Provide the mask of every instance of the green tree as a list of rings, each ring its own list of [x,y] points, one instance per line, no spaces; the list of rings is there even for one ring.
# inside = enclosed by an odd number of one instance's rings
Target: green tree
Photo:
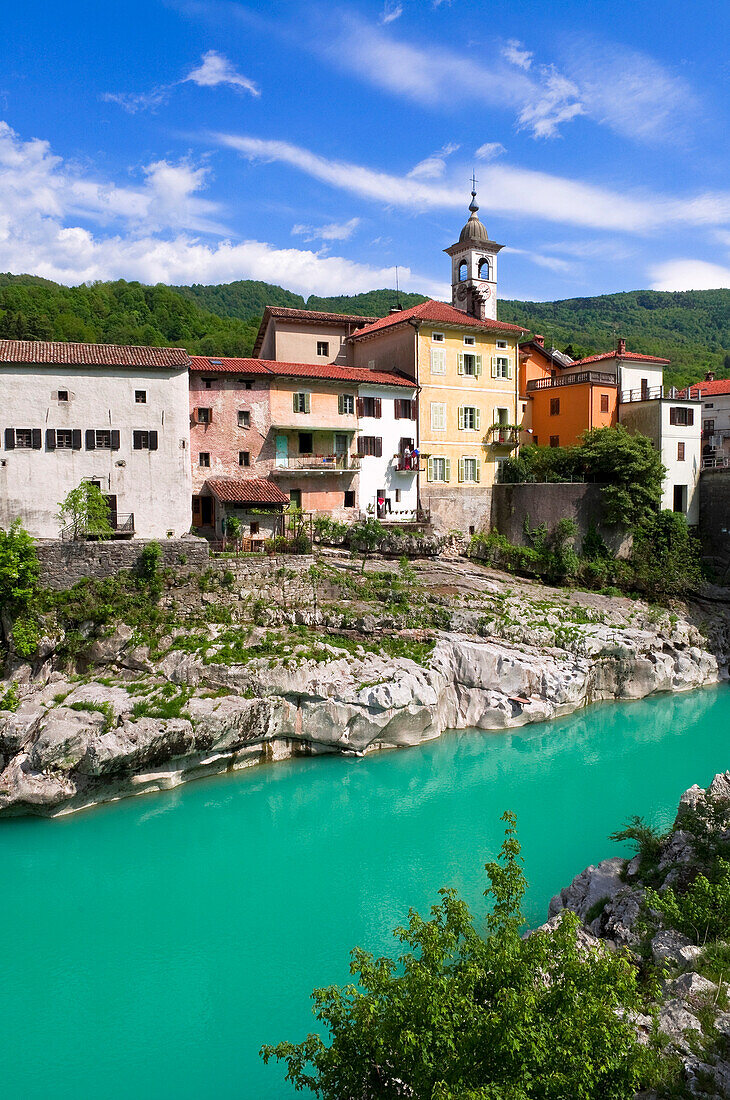
[[[110,521],[110,511],[108,503],[98,487],[88,481],[84,481],[76,488],[70,491],[62,502],[59,502],[59,511],[56,517],[62,528],[70,527],[72,538],[76,540],[91,537],[102,539],[108,538],[114,533]]]
[[[350,530],[348,540],[351,549],[362,553],[362,573],[364,573],[367,557],[377,549],[385,535],[387,531],[377,519],[369,518],[353,525]]]
[[[6,640],[12,635],[15,652],[22,657],[30,657],[36,651],[38,638],[38,625],[36,607],[40,567],[35,547],[35,542],[17,518],[6,532],[0,528],[0,619]]]
[[[314,1015],[329,1033],[329,1045],[316,1033],[301,1042],[263,1046],[261,1053],[266,1063],[273,1057],[286,1063],[286,1079],[326,1100],[393,1100],[404,1097],[426,1100],[628,1100],[633,1097],[650,1059],[640,1047],[626,1014],[639,1008],[636,971],[626,956],[601,948],[582,950],[576,941],[577,917],[566,913],[553,931],[538,931],[523,940],[521,903],[526,887],[513,815],[506,813],[506,837],[497,861],[486,864],[491,902],[484,938],[478,934],[467,906],[453,889],[443,889],[428,921],[411,909],[407,924],[393,933],[404,949],[398,959],[376,958],[359,948],[352,952],[351,970],[358,984],[314,990]]]
[[[636,528],[653,518],[659,510],[663,480],[666,472],[658,452],[648,438],[640,434],[631,434],[622,426],[595,429],[585,432],[580,450],[586,476],[597,482],[603,483],[602,498],[604,521],[610,524],[621,524]]]
[[[698,588],[703,582],[701,563],[701,549],[698,536],[689,528],[684,514],[664,510],[647,519],[635,532],[631,557],[634,574],[634,582],[640,590],[652,596],[680,595]]]

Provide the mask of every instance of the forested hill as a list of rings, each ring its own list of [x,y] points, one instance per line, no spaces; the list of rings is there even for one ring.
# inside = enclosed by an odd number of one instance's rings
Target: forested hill
[[[424,296],[383,289],[352,296],[304,298],[279,286],[248,280],[213,286],[150,286],[122,281],[67,287],[35,276],[0,274],[0,337],[185,347],[193,354],[250,355],[265,304],[380,316],[397,304],[407,307],[424,300]],[[547,342],[580,356],[614,348],[617,337],[624,336],[630,349],[669,358],[674,362],[666,374],[667,383],[681,385],[702,378],[706,369],[714,369],[720,378],[730,376],[730,289],[689,292],[640,291],[551,302],[499,301],[500,318],[543,334]]]

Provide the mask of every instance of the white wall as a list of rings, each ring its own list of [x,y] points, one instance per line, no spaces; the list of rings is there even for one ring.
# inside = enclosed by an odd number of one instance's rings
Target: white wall
[[[667,471],[663,489],[662,507],[672,510],[674,501],[674,485],[687,485],[687,507],[686,516],[688,524],[697,524],[699,520],[699,480],[701,469],[701,419],[702,405],[698,402],[680,402],[665,399],[661,403],[661,457]],[[694,424],[689,426],[670,425],[670,408],[694,408]],[[680,462],[677,457],[679,442],[684,442],[685,458]]]
[[[7,527],[17,516],[34,537],[56,538],[60,530],[56,515],[60,501],[84,479],[100,480],[103,493],[117,496],[118,514],[134,513],[136,535],[145,538],[165,538],[169,530],[177,537],[188,531],[191,523],[191,480],[189,434],[188,370],[58,365],[22,365],[0,364],[0,527]],[[5,429],[41,429],[41,450],[5,449]],[[46,429],[75,429],[81,431],[81,450],[47,450]],[[119,429],[120,450],[86,450],[85,430]],[[133,430],[155,430],[158,434],[158,450],[133,450]],[[146,390],[147,400],[143,405],[135,402],[135,390]],[[59,402],[56,395],[59,390],[69,391],[69,402]]]
[[[632,390],[641,391],[642,378],[646,380],[650,391],[663,385],[663,369],[661,365],[641,363],[635,365],[622,361],[621,365],[619,383],[619,397],[622,392]],[[596,364],[597,369],[604,369],[603,364]]]
[[[417,471],[398,472],[393,456],[399,452],[401,437],[412,438],[416,442],[417,434],[416,420],[395,419],[395,399],[406,399],[415,400],[416,390],[403,387],[389,387],[381,385],[359,385],[358,397],[381,397],[381,418],[364,417],[358,420],[359,435],[382,437],[382,458],[368,456],[360,458],[361,468],[359,480],[359,508],[365,512],[370,504],[375,509],[378,489],[385,489],[391,504],[391,517],[397,519],[397,512],[414,510],[417,506]],[[400,502],[396,502],[395,491],[400,490]]]

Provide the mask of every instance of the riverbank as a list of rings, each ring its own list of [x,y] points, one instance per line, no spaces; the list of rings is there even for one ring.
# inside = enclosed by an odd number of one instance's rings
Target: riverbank
[[[657,692],[686,691],[726,677],[730,640],[728,605],[711,600],[661,610],[636,600],[543,587],[457,558],[404,564],[370,562],[365,573],[348,555],[333,553],[316,560],[262,563],[251,559],[217,563],[205,572],[180,567],[164,570],[151,624],[127,626],[111,605],[108,586],[95,602],[93,584],[48,615],[38,657],[32,664],[16,660],[0,690],[0,699],[15,709],[0,712],[0,815],[61,814],[133,794],[168,789],[200,777],[300,755],[336,753],[361,755],[378,749],[411,746],[437,738],[445,729],[504,729],[560,716],[603,699],[640,699]]]

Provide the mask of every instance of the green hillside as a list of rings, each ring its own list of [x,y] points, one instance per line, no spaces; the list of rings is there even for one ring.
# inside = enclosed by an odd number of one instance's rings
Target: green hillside
[[[120,281],[69,288],[35,276],[0,274],[0,337],[10,338],[184,346],[193,354],[250,355],[264,305],[269,304],[382,317],[398,302],[405,308],[424,300],[423,296],[382,289],[351,296],[305,298],[283,288],[258,281],[242,280],[223,285],[151,286]],[[707,369],[714,369],[719,377],[730,377],[730,289],[687,292],[640,291],[550,302],[499,301],[500,318],[544,334],[547,343],[581,356],[611,349],[622,335],[631,349],[672,359],[666,378],[669,384],[682,385],[701,379]]]

